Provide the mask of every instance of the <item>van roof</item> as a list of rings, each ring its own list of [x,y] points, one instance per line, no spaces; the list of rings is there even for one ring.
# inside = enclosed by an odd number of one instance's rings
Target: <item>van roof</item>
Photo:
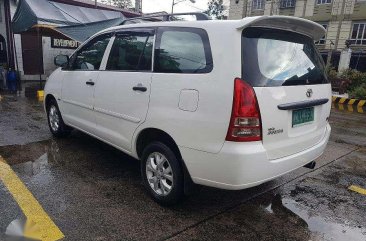
[[[242,30],[248,27],[263,27],[272,28],[290,31],[295,32],[306,35],[314,39],[314,40],[318,40],[325,35],[326,31],[323,26],[319,24],[309,20],[301,18],[288,16],[263,16],[247,17],[240,20],[215,20],[193,21],[169,21],[151,22],[137,23],[131,24],[112,27],[104,30],[96,34],[97,35],[104,32],[129,28],[150,27],[168,26],[177,27],[191,27],[204,28],[204,29],[212,27],[219,28],[221,27],[226,28],[233,28],[241,31]]]

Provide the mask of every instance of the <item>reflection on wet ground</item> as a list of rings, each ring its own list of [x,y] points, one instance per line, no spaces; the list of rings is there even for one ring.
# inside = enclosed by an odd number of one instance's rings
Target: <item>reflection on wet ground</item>
[[[52,136],[49,133],[46,119],[43,110],[42,102],[35,99],[29,99],[24,97],[12,95],[0,95],[3,97],[0,101],[0,111],[1,115],[0,120],[0,145],[19,144],[23,144],[48,139]]]
[[[182,204],[168,208],[164,208],[151,201],[141,185],[138,161],[107,145],[75,130],[67,139],[54,139],[49,136],[41,105],[24,99],[19,99],[15,102],[0,101],[0,111],[6,115],[0,115],[0,130],[6,130],[6,135],[19,135],[24,132],[22,141],[17,141],[19,136],[8,138],[0,134],[0,153],[22,180],[65,235],[67,240],[159,240],[163,239],[186,240],[353,240],[366,240],[366,215],[365,196],[352,192],[347,189],[351,184],[366,188],[366,126],[364,115],[352,113],[348,114],[333,110],[330,121],[333,128],[331,140],[325,153],[318,161],[318,169],[313,171],[303,168],[275,180],[247,190],[233,192],[198,186]],[[6,189],[0,184],[0,240],[5,240],[5,230],[13,220],[21,218],[22,214]],[[37,134],[33,134],[34,130],[27,125],[33,121],[39,128]],[[18,132],[14,129],[20,126],[28,131]],[[19,122],[11,121],[21,116],[25,118]]]

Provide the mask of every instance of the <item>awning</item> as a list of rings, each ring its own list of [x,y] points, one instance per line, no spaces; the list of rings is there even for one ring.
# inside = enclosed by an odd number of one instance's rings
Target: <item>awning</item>
[[[95,33],[107,27],[118,25],[125,18],[121,12],[97,9],[77,6],[54,2],[47,0],[20,0],[17,9],[13,18],[12,23],[14,33],[19,33],[24,32],[34,27],[39,27],[52,28],[75,40],[82,42],[83,41]]]
[[[95,22],[84,24],[73,25],[71,26],[57,27],[55,30],[70,38],[79,42],[83,42],[96,33],[104,29],[114,26],[120,25],[124,20],[122,18],[119,18],[115,19],[107,20],[103,21]]]

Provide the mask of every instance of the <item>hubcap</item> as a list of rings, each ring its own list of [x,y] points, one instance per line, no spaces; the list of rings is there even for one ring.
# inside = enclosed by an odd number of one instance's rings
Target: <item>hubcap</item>
[[[52,105],[49,110],[49,119],[50,125],[52,130],[56,132],[57,130],[58,132],[59,126],[59,117],[57,108],[53,105]]]
[[[146,174],[148,182],[150,186],[154,191],[156,193],[160,195],[165,196],[169,194],[173,186],[173,175],[171,167],[169,162],[167,158],[162,154],[158,152],[154,152],[149,155],[146,161]]]

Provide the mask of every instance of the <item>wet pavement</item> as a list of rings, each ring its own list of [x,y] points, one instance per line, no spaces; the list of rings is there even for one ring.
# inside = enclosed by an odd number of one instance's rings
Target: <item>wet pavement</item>
[[[366,196],[348,189],[352,184],[366,189],[366,114],[333,110],[330,121],[333,128],[330,142],[324,154],[317,161],[316,170],[301,168],[280,178],[257,187],[239,191],[226,191],[197,185],[193,191],[181,204],[168,208],[161,207],[152,201],[144,191],[140,178],[138,161],[109,146],[78,131],[74,131],[69,138],[58,140],[50,136],[42,107],[39,102],[21,97],[16,101],[10,97],[4,97],[0,102],[0,154],[7,162],[42,206],[65,236],[64,240],[314,240],[366,240]],[[6,187],[0,181],[0,240],[7,240],[6,229],[13,220],[24,218],[22,212]]]

